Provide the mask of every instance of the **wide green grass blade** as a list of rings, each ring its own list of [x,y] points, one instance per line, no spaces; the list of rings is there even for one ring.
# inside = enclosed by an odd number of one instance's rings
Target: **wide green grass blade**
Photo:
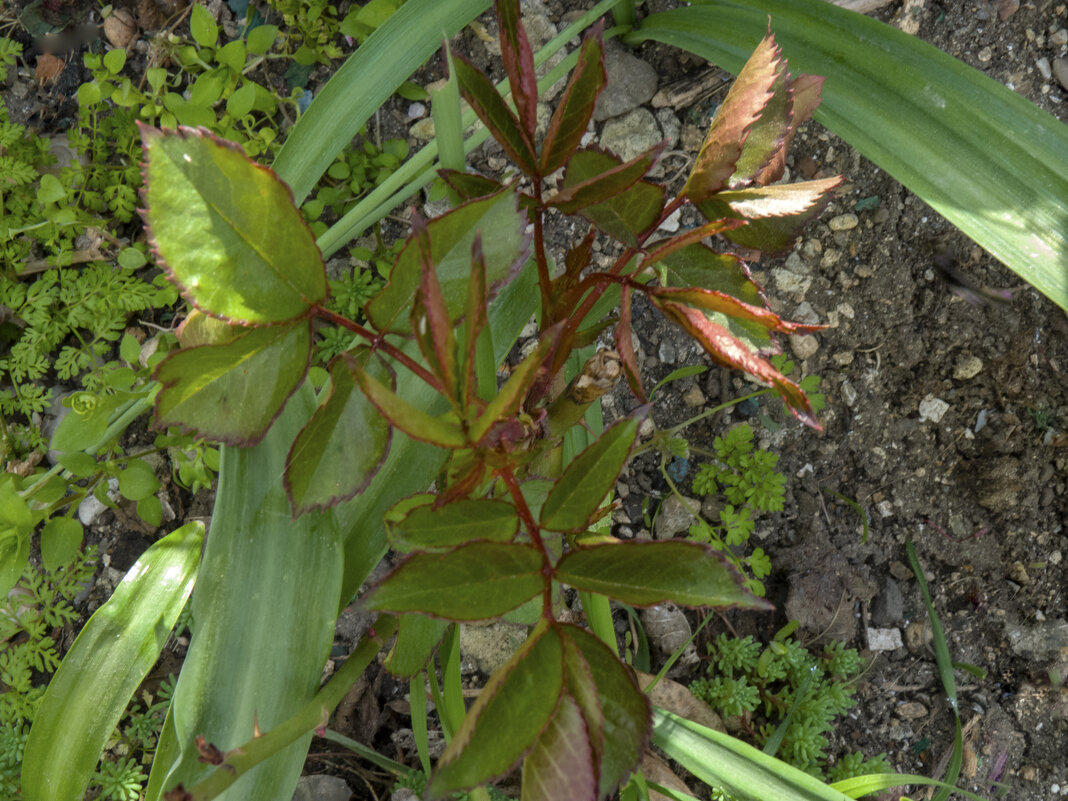
[[[223,449],[216,503],[202,567],[192,601],[194,635],[173,696],[170,718],[158,753],[173,756],[171,761],[156,759],[150,779],[150,799],[179,782],[189,787],[205,777],[211,767],[199,761],[194,738],[200,735],[224,751],[251,740],[256,723],[264,732],[284,722],[315,695],[333,637],[342,577],[341,537],[333,512],[307,514],[294,521],[281,479],[287,449],[313,409],[315,395],[307,383],[293,397],[262,443],[251,449],[228,447]],[[244,776],[222,797],[289,801],[303,765],[310,733]]]
[[[758,798],[762,801],[845,801],[849,797],[802,771],[726,734],[704,727],[655,707],[653,713],[653,742],[673,759],[710,786],[723,789],[740,798]]]
[[[312,104],[296,123],[272,166],[291,185],[297,205],[301,203],[340,151],[348,145],[359,129],[385,102],[398,86],[431,57],[445,39],[450,38],[490,6],[490,0],[408,0],[357,49],[319,92]]]
[[[36,716],[25,749],[22,773],[22,797],[29,801],[80,799],[85,793],[103,749],[140,683],[152,668],[191,591],[199,562],[204,532],[202,523],[188,523],[152,545],[129,571],[110,598],[85,625],[50,682]]]
[[[827,76],[816,118],[933,207],[983,247],[1060,306],[1068,310],[1068,127],[1004,86],[928,44],[880,22],[820,0],[709,0],[649,16],[627,41],[656,40],[691,51],[736,73],[767,29],[768,19],[794,74],[804,72]]]

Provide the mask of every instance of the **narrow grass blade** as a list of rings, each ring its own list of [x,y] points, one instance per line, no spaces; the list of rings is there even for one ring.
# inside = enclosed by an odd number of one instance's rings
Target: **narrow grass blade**
[[[953,665],[942,625],[934,609],[924,574],[918,560],[914,545],[910,540],[905,546],[909,563],[916,577],[926,609],[930,618],[933,642],[939,675],[955,720],[955,737],[945,779],[947,786],[941,787],[934,797],[934,801],[945,801],[952,793],[960,773],[963,752],[962,729],[959,713]]]
[[[654,40],[683,48],[737,73],[767,29],[768,18],[793,71],[827,76],[816,118],[905,185],[1007,266],[1063,308],[1068,309],[1068,127],[1011,90],[926,43],[878,21],[818,0],[706,0],[691,6],[653,14],[627,40],[633,43]]]
[[[409,0],[366,40],[325,85],[291,131],[273,166],[292,188],[297,206],[301,203],[339,152],[347,146],[360,128],[385,102],[397,87],[433,55],[443,38],[450,38],[490,6],[489,0]]]

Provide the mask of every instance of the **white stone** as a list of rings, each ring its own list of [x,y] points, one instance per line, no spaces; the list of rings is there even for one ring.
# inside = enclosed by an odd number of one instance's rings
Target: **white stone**
[[[869,650],[874,651],[891,651],[903,647],[903,642],[900,630],[896,628],[867,628],[867,637]]]
[[[932,422],[936,423],[940,422],[946,412],[949,408],[949,404],[943,400],[928,394],[919,402],[919,418],[921,422]]]
[[[792,335],[789,338],[791,349],[797,358],[802,359],[807,359],[814,355],[819,349],[819,342],[816,337],[810,334]]]
[[[969,354],[961,357],[957,362],[954,368],[953,374],[953,378],[959,380],[970,380],[980,373],[983,368],[983,363],[978,357]]]

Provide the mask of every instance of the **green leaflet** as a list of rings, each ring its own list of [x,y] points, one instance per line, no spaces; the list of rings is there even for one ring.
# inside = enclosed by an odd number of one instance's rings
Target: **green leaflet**
[[[152,668],[191,591],[198,567],[204,531],[202,523],[188,523],[152,545],[131,569],[110,598],[85,625],[50,682],[27,741],[22,772],[23,797],[34,801],[63,800],[83,797],[105,745],[140,683]]]
[[[313,236],[293,202],[290,190],[272,171],[252,162],[240,147],[184,127],[175,135],[142,125],[145,160],[145,218],[150,238],[174,281],[198,308],[212,315],[234,321],[273,323],[294,319],[325,298],[327,290],[325,270]]]
[[[667,540],[663,541],[627,541],[593,546],[572,551],[559,560],[554,578],[578,589],[602,594],[631,605],[649,606],[668,600],[687,606],[738,606],[761,609],[771,608],[769,604],[742,588],[740,575],[722,556],[706,546],[689,541]]]
[[[541,525],[553,531],[580,531],[586,528],[615,482],[629,455],[637,434],[642,415],[617,422],[574,459],[554,485],[541,509]]]
[[[1011,90],[920,40],[877,21],[818,0],[707,0],[698,4],[648,16],[631,36],[633,41],[656,40],[688,50],[736,72],[767,29],[769,15],[777,38],[794,71],[826,76],[816,118],[854,146],[1062,308],[1068,309],[1068,127]]]
[[[443,553],[419,552],[408,557],[372,590],[364,600],[368,608],[394,612],[421,612],[437,617],[459,621],[490,619],[513,609],[542,591],[544,584],[542,572],[543,556],[533,545],[484,542],[474,542]]]

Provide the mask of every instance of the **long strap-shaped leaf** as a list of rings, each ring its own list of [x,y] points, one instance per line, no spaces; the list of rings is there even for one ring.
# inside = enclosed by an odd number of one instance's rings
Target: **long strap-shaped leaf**
[[[705,0],[695,5],[650,15],[628,41],[655,40],[683,48],[736,73],[766,30],[770,14],[772,28],[794,71],[826,76],[822,103],[815,117],[920,197],[1005,264],[1063,308],[1068,309],[1068,127],[992,79],[922,41],[885,24],[819,0]]]
[[[306,383],[291,399],[281,416],[258,447],[248,449],[228,447],[223,448],[217,499],[200,574],[192,599],[194,634],[176,689],[150,778],[149,800],[180,782],[188,787],[204,777],[211,767],[198,761],[197,735],[224,751],[250,740],[256,724],[264,731],[284,722],[315,695],[333,637],[342,573],[340,536],[333,513],[312,513],[293,520],[281,477],[287,450],[314,406],[314,392]],[[243,776],[223,797],[289,801],[298,780],[310,740],[310,734]]]
[[[83,797],[105,745],[140,683],[152,668],[191,591],[199,562],[204,531],[201,523],[188,523],[152,545],[129,571],[110,599],[88,620],[50,682],[34,721],[25,750],[22,774],[22,794],[27,801],[63,800]]]
[[[409,0],[387,19],[342,66],[318,93],[315,100],[295,125],[272,166],[290,184],[299,205],[339,152],[349,144],[362,125],[383,105],[399,84],[426,62],[441,45],[443,37],[448,39],[490,6],[490,0]]]

